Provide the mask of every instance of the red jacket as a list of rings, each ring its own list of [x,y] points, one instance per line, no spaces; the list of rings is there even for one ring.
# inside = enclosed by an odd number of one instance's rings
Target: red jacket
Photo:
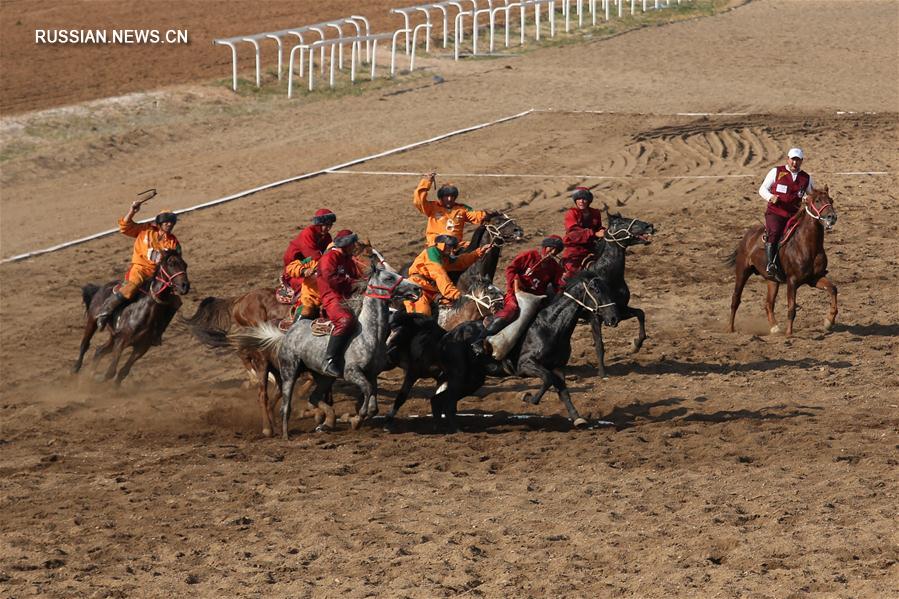
[[[802,193],[808,186],[810,178],[806,172],[800,170],[794,181],[792,175],[786,166],[780,165],[777,169],[775,180],[769,191],[777,197],[777,203],[769,204],[766,211],[784,217],[793,216],[799,209],[802,198]]]
[[[324,253],[318,265],[318,274],[316,280],[323,300],[336,296],[342,299],[346,299],[352,294],[354,282],[361,278],[362,276],[352,256],[346,253],[340,248],[335,247]]]
[[[330,233],[321,234],[315,225],[305,227],[290,243],[283,257],[283,263],[285,267],[293,261],[309,258],[313,260],[319,260],[332,240]]]
[[[581,211],[576,207],[572,207],[566,212],[564,220],[566,232],[563,240],[565,247],[564,256],[588,253],[592,252],[595,233],[602,227],[601,210],[589,207]]]
[[[519,253],[506,268],[507,289],[511,292],[514,288],[514,281],[518,279],[520,291],[540,295],[546,295],[550,284],[557,292],[561,287],[561,281],[563,270],[560,264],[551,256],[543,256],[541,250],[533,249]]]

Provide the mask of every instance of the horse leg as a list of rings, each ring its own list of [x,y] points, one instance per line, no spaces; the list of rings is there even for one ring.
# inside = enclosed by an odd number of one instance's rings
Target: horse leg
[[[333,407],[333,401],[331,393],[331,388],[335,379],[312,372],[312,375],[315,387],[310,396],[309,403],[323,414],[323,421],[318,423],[315,430],[319,432],[324,431],[336,429],[336,414]]]
[[[417,378],[407,370],[401,387],[397,394],[392,407],[387,416],[387,420],[392,420],[396,415],[401,407],[406,401]]]
[[[151,341],[146,341],[134,346],[131,354],[117,374],[115,382],[116,386],[119,386],[128,375],[135,362],[141,358],[150,348],[152,344]]]
[[[647,337],[645,331],[645,314],[642,309],[627,306],[620,312],[622,313],[621,320],[625,320],[631,318],[637,318],[639,327],[638,333],[638,337],[632,341],[632,353],[638,352]]]
[[[729,323],[729,332],[734,333],[735,329],[734,323],[735,321],[735,315],[740,305],[742,293],[746,283],[751,276],[752,272],[749,267],[744,265],[741,270],[739,264],[736,269],[734,290],[732,295],[731,308]]]
[[[96,319],[90,316],[88,316],[85,326],[78,357],[72,368],[72,373],[78,373],[83,365],[84,356],[89,348],[91,340],[97,329]]]
[[[776,322],[774,311],[775,303],[779,288],[779,283],[769,280],[767,283],[767,294],[765,304],[765,308],[771,334],[775,334],[780,332],[780,329]]]
[[[554,387],[559,395],[560,399],[565,406],[568,412],[570,420],[578,427],[586,424],[586,420],[581,417],[575,408],[573,404],[564,379],[564,375],[558,371],[552,371],[535,362],[529,360],[524,363],[519,363],[519,373],[523,376],[531,376],[539,378],[544,382],[540,390],[533,400],[526,400],[535,405],[538,403],[542,396],[550,386]]]
[[[838,312],[837,295],[837,287],[833,284],[825,277],[821,277],[815,284],[816,288],[825,290],[830,294],[831,300],[831,304],[829,316],[825,321],[825,330],[829,331],[832,330]]]
[[[786,292],[787,298],[788,318],[785,336],[790,337],[793,332],[793,327],[795,316],[797,311],[796,300],[796,286],[791,280],[787,282],[787,290]]]
[[[349,368],[345,370],[344,379],[356,385],[359,389],[361,393],[361,404],[357,404],[357,414],[351,421],[351,425],[354,430],[360,426],[362,420],[377,413],[376,394],[376,387],[358,368]],[[374,409],[370,408],[370,403],[374,403]]]
[[[269,403],[268,388],[269,379],[268,374],[268,361],[257,354],[251,361],[253,369],[258,375],[257,401],[261,410],[262,418],[262,434],[266,437],[271,437],[273,426],[271,414],[271,407]]]
[[[112,350],[111,360],[103,379],[104,381],[111,379],[115,376],[118,369],[118,363],[125,346],[124,336],[116,337]]]
[[[585,426],[589,423],[585,418],[581,417],[575,409],[565,382],[564,374],[557,370],[551,371],[555,379],[554,384],[561,400],[568,410],[569,418],[572,422],[575,428],[580,428]]]
[[[518,371],[521,376],[528,377],[540,378],[543,384],[534,396],[528,391],[522,397],[522,401],[534,405],[538,405],[544,395],[549,389],[553,385],[550,371],[535,363],[529,360],[518,364]]]
[[[597,370],[597,374],[599,377],[604,379],[608,377],[605,367],[604,358],[604,343],[602,335],[602,321],[596,317],[591,320],[591,327],[594,343],[594,347],[598,363]]]
[[[291,409],[291,403],[293,387],[297,377],[299,369],[299,364],[294,361],[288,363],[282,361],[280,372],[282,380],[282,404],[281,408],[282,426],[282,436],[284,440],[288,440],[289,436],[289,424]]]

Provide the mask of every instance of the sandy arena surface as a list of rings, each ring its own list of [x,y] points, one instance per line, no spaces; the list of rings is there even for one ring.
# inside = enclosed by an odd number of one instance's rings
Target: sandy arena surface
[[[529,235],[517,252],[560,230],[570,187],[585,184],[614,209],[657,225],[655,241],[628,254],[633,304],[646,310],[649,339],[638,354],[628,353],[636,322],[606,331],[609,379],[598,379],[589,329],[578,327],[567,378],[580,412],[614,424],[572,431],[553,392],[536,408],[519,401],[535,380],[497,379],[459,407],[473,413],[455,435],[431,435],[426,382],[419,384],[396,434],[375,426],[315,435],[310,417],[293,420],[291,441],[262,438],[255,396],[233,355],[206,350],[178,325],[142,360],[120,390],[69,374],[83,326],[80,285],[119,277],[131,252],[128,239],[118,235],[0,267],[0,595],[12,597],[308,596],[319,597],[899,597],[899,467],[899,259],[896,55],[899,4],[879,1],[738,2],[714,15],[478,61],[425,57],[421,73],[288,100],[279,92],[233,94],[217,81],[229,76],[228,55],[207,43],[213,37],[324,20],[360,6],[380,17],[393,2],[333,3],[334,16],[305,2],[309,17],[293,23],[287,2],[267,1],[260,10],[225,1],[213,16],[202,2],[3,2],[0,38],[3,53],[0,254],[4,258],[112,228],[138,191],[154,186],[162,192],[146,209],[181,208],[533,108],[520,118],[345,169],[378,173],[445,172],[474,206],[509,210]],[[178,225],[193,286],[182,313],[189,316],[204,296],[228,297],[275,280],[285,244],[316,207],[327,205],[397,264],[418,252],[424,224],[410,204],[415,175],[342,173],[308,179],[184,216]],[[823,329],[828,303],[823,291],[801,288],[795,335],[769,334],[763,311],[764,285],[756,276],[746,287],[735,334],[725,333],[734,274],[723,263],[746,228],[760,222],[764,207],[755,192],[765,173],[794,144],[806,149],[806,169],[831,191],[840,220],[826,239],[831,279],[839,288],[840,312],[832,332]],[[184,48],[12,47],[9,30],[32,36],[35,22],[127,27],[126,14],[139,26],[190,26],[194,43]],[[382,375],[381,411],[385,413],[402,378],[397,370]],[[38,94],[48,64],[57,62],[52,92]],[[340,386],[337,412],[351,410],[352,389]],[[72,102],[132,94],[77,106]],[[777,319],[787,318],[783,291]]]

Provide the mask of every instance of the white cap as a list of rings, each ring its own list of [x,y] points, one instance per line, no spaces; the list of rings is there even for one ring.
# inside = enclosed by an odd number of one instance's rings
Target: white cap
[[[788,158],[798,158],[804,161],[804,156],[803,151],[799,148],[794,147],[789,150],[787,154]]]

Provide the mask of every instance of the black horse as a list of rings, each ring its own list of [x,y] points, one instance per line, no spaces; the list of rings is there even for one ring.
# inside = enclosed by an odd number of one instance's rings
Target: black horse
[[[110,318],[106,326],[110,333],[110,338],[107,343],[97,349],[94,356],[95,370],[99,365],[99,358],[112,351],[111,361],[103,379],[107,380],[115,376],[115,384],[119,384],[126,378],[135,362],[143,356],[152,345],[160,345],[164,332],[182,303],[179,296],[187,294],[190,288],[187,272],[187,264],[178,252],[165,252],[152,279],[140,288],[140,297],[117,310]],[[82,287],[82,297],[86,310],[85,326],[78,357],[72,369],[73,373],[79,372],[93,336],[97,330],[97,316],[105,300],[109,297],[117,283],[113,281],[101,287],[93,284]],[[117,375],[118,362],[124,349],[129,346],[133,348],[132,353]]]
[[[504,366],[485,353],[477,354],[471,344],[483,336],[483,324],[478,321],[465,323],[452,330],[442,339],[438,348],[442,371],[438,389],[431,401],[435,425],[439,427],[442,416],[450,430],[455,430],[457,405],[460,399],[475,392],[484,384],[487,375],[504,376],[511,374],[524,378],[541,378],[542,384],[536,394],[526,393],[522,399],[535,406],[550,387],[555,388],[567,410],[570,420],[578,427],[587,423],[575,409],[560,369],[567,365],[571,352],[571,336],[579,318],[599,319],[608,326],[616,326],[619,320],[618,310],[603,279],[583,270],[571,279],[564,290],[553,298],[543,307],[506,359],[512,368],[512,373],[504,372]]]
[[[625,279],[625,267],[626,249],[631,246],[649,244],[656,228],[650,223],[632,218],[623,217],[619,214],[610,214],[606,208],[607,230],[604,238],[596,240],[595,260],[585,267],[586,271],[601,278],[606,285],[617,307],[621,321],[636,317],[640,326],[638,336],[632,343],[632,352],[637,353],[646,338],[645,327],[645,315],[642,309],[629,306],[630,292]],[[598,361],[598,375],[603,378],[607,377],[604,360],[604,345],[602,335],[602,321],[594,318],[591,323],[595,349]]]

